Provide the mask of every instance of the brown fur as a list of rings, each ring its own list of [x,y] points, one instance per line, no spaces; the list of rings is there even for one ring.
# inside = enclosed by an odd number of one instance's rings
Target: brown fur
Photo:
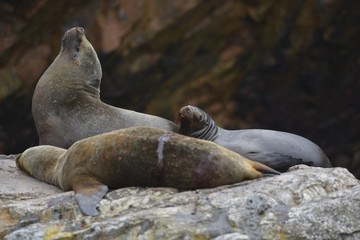
[[[259,163],[254,164],[251,160],[211,142],[188,137],[160,129],[145,127],[133,127],[99,135],[78,141],[67,150],[60,151],[56,148],[51,146],[39,146],[28,149],[17,158],[17,166],[40,180],[59,186],[65,191],[73,189],[79,194],[78,199],[80,206],[82,199],[95,196],[99,201],[108,188],[117,188],[129,186],[151,186],[174,187],[182,189],[191,189],[212,187],[239,182],[246,179],[262,178],[262,174],[256,169],[277,173],[273,170]],[[47,159],[49,164],[38,159]],[[93,208],[84,206],[85,211]],[[89,210],[89,215],[94,214],[94,211]],[[44,172],[40,172],[34,169],[43,169]],[[46,165],[47,169],[42,168],[41,165]],[[51,176],[45,172],[50,170]]]

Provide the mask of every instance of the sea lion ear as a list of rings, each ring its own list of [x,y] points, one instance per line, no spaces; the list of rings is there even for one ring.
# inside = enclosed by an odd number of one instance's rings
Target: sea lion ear
[[[197,114],[197,119],[199,123],[202,123],[204,120],[204,114],[200,112]]]
[[[72,180],[72,187],[75,192],[75,197],[79,206],[81,211],[86,215],[92,216],[96,216],[98,213],[96,209],[96,206],[98,203],[108,191],[108,187],[101,183],[90,177],[81,177]]]

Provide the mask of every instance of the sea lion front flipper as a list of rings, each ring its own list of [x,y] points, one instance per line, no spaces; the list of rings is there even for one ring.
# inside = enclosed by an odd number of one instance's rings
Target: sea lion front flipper
[[[75,197],[77,201],[81,211],[85,214],[91,216],[96,216],[98,213],[96,206],[98,203],[108,191],[108,187],[101,183],[90,177],[80,177],[72,180],[72,187],[75,192]]]
[[[296,158],[276,152],[251,152],[247,154],[245,156],[254,161],[260,162],[274,169],[278,170],[282,172],[286,172],[289,167],[300,164],[306,164],[310,166],[314,164],[311,162],[304,162],[304,160],[299,158]]]

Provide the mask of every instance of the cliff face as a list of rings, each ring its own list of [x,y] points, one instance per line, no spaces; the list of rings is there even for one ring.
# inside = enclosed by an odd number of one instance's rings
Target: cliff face
[[[207,111],[220,126],[231,129],[250,128],[267,128],[291,132],[307,137],[322,147],[335,165],[346,167],[357,176],[360,176],[360,141],[359,80],[360,48],[358,42],[360,38],[359,15],[360,2],[347,0],[305,1],[301,0],[289,1],[206,1],[198,0],[168,1],[163,0],[153,1],[138,0],[134,1],[58,1],[33,0],[24,2],[2,1],[0,10],[0,152],[16,153],[37,144],[37,137],[31,114],[31,101],[32,93],[38,79],[59,52],[61,35],[72,26],[83,26],[86,30],[86,34],[98,53],[103,69],[102,89],[101,96],[104,101],[116,106],[149,113],[172,119],[176,111],[185,104],[197,105]]]

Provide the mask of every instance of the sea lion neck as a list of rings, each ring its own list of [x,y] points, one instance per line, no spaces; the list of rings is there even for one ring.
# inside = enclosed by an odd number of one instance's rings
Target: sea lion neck
[[[213,141],[218,135],[218,128],[214,121],[207,113],[200,109],[196,107],[192,106],[195,115],[201,116],[202,120],[198,117],[194,117],[193,119],[194,123],[194,132],[189,136],[206,140]]]

